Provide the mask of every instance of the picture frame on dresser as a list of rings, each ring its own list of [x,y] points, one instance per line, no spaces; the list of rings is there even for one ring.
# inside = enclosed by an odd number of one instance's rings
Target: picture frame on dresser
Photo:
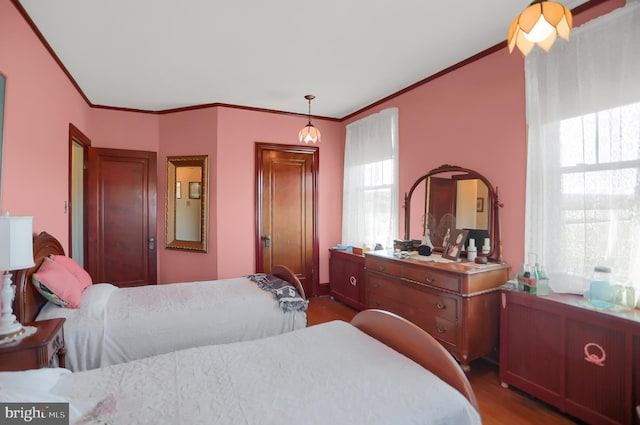
[[[461,253],[464,249],[464,244],[467,239],[468,234],[470,230],[462,229],[453,229],[451,232],[451,236],[450,241],[447,246],[442,256],[447,259],[457,261],[459,258]]]

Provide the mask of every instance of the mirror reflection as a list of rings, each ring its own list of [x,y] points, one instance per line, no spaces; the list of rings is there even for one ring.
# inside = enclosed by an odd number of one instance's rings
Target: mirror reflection
[[[208,216],[207,199],[208,175],[208,156],[180,156],[180,157],[167,157],[167,185],[166,208],[166,229],[165,248],[207,252],[207,229],[206,220]]]
[[[495,260],[502,256],[499,239],[499,227],[496,209],[494,212],[490,206],[497,205],[497,195],[489,182],[481,175],[475,171],[454,166],[444,165],[431,171],[417,180],[405,197],[405,238],[425,241],[428,236],[436,251],[441,251],[446,247],[448,236],[454,229],[469,229],[469,239],[473,238],[479,254],[486,245],[484,254]]]

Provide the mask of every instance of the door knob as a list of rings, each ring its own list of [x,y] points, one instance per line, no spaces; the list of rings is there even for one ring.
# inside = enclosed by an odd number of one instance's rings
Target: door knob
[[[264,246],[266,247],[270,247],[270,244],[271,238],[269,234],[267,234],[263,236],[262,235],[261,239],[264,240]]]

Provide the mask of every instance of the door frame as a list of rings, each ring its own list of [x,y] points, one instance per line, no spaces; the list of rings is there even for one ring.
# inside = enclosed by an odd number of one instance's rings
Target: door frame
[[[83,185],[82,199],[83,219],[82,228],[83,258],[86,267],[87,249],[87,176],[86,169],[87,171],[88,150],[91,146],[91,140],[75,126],[69,122],[68,167],[68,198],[66,211],[68,215],[68,250],[67,255],[72,258],[73,248],[73,229],[74,231],[73,214],[74,204],[72,201],[74,195],[73,190],[74,186],[73,181],[73,164],[72,160],[73,150],[73,144],[76,143],[82,147],[83,155],[83,171],[82,175]]]
[[[256,155],[256,174],[255,178],[256,184],[255,198],[256,212],[255,241],[256,263],[256,272],[262,272],[264,269],[263,261],[262,228],[262,215],[263,211],[262,198],[263,170],[262,163],[263,157],[265,152],[274,151],[278,152],[304,154],[312,156],[312,222],[312,248],[313,252],[312,257],[313,265],[311,282],[312,284],[312,294],[307,295],[319,295],[320,288],[319,279],[319,249],[318,226],[318,183],[319,161],[319,148],[312,146],[291,145],[256,142],[255,147]]]

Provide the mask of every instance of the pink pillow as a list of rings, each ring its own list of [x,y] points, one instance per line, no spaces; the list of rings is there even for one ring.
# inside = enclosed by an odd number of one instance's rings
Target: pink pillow
[[[82,284],[64,267],[49,258],[44,258],[43,262],[36,273],[32,275],[32,282],[40,294],[49,301],[62,307],[71,308],[77,308],[80,306],[81,296],[83,289]]]
[[[81,267],[75,260],[69,257],[62,255],[51,255],[50,257],[57,263],[58,263],[68,270],[81,284],[83,290],[92,285],[92,279],[88,272]]]

